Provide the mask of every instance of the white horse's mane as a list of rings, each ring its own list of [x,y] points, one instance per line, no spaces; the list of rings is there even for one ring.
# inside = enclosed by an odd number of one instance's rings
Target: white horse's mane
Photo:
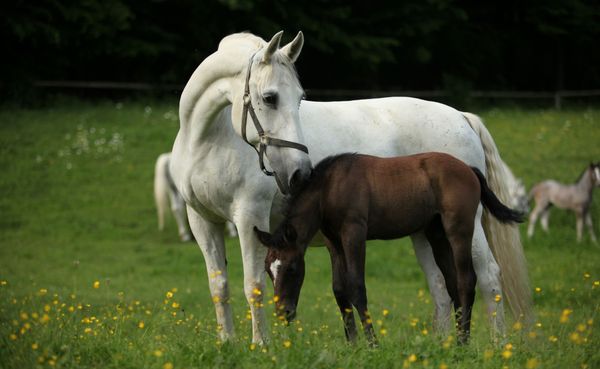
[[[263,68],[257,73],[252,76],[260,91],[270,83],[272,83],[274,75],[280,83],[294,85],[302,89],[295,66],[284,53],[276,52],[271,57],[271,62]],[[261,38],[251,33],[245,32],[228,35],[223,38],[219,44],[218,49],[221,52],[228,52],[229,50],[238,51],[242,48],[246,48],[257,51],[263,47],[268,43]],[[276,65],[283,67],[288,73],[278,73],[276,68],[272,67]]]
[[[223,38],[220,42],[218,48],[220,50],[231,47],[239,48],[240,47],[239,43],[250,43],[253,48],[257,49],[264,46],[266,43],[263,39],[255,35],[248,32],[244,32],[242,33],[237,33],[229,35]]]

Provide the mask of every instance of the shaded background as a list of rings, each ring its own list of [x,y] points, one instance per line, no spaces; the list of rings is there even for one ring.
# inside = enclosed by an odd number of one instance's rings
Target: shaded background
[[[471,90],[503,90],[552,91],[566,89],[590,89],[600,87],[600,47],[600,2],[592,0],[466,1],[447,0],[365,1],[314,0],[309,2],[249,0],[137,0],[96,0],[74,1],[44,0],[33,2],[21,0],[3,3],[1,33],[4,56],[1,60],[2,97],[25,99],[31,94],[31,82],[42,80],[138,82],[184,85],[194,69],[206,56],[215,51],[221,38],[233,32],[249,31],[267,39],[280,30],[285,30],[284,42],[289,41],[299,29],[305,33],[305,48],[297,65],[304,88],[313,89],[421,90],[439,89],[459,93]]]

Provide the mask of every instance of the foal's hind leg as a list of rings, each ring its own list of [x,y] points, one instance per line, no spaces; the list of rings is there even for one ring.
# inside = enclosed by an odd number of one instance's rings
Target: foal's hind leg
[[[579,210],[575,212],[576,216],[576,226],[577,236],[577,240],[578,244],[582,240],[583,226],[584,219],[583,212]]]
[[[527,234],[530,239],[534,233],[535,224],[540,216],[548,207],[550,203],[546,199],[542,198],[535,198],[535,206],[530,214],[529,218],[529,222]]]
[[[464,344],[468,342],[470,334],[470,326],[472,309],[475,295],[475,286],[477,278],[475,273],[471,254],[473,231],[473,217],[453,216],[451,219],[443,218],[442,221],[447,238],[451,246],[453,259],[456,273],[456,280],[459,303],[460,307],[457,311],[458,328],[458,342]]]
[[[442,334],[447,334],[451,327],[452,300],[449,295],[444,277],[436,262],[432,251],[432,247],[423,232],[412,234],[411,238],[416,257],[426,277],[431,296],[434,303],[434,312],[433,327],[436,332]]]
[[[540,217],[540,223],[543,229],[547,234],[549,230],[549,223],[550,207],[548,206],[542,213]]]
[[[425,233],[431,247],[436,264],[439,268],[444,278],[444,284],[456,311],[459,307],[459,301],[455,265],[450,244],[447,239],[439,218],[437,218],[426,228]]]

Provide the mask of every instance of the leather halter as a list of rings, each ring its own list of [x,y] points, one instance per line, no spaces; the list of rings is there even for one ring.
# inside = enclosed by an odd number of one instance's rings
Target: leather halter
[[[245,88],[243,98],[243,107],[241,127],[242,138],[257,152],[259,159],[259,164],[262,171],[269,176],[274,176],[280,189],[283,189],[280,182],[274,171],[272,172],[266,169],[264,162],[264,156],[267,146],[287,147],[296,149],[304,152],[308,155],[308,148],[304,145],[297,143],[268,136],[263,129],[255,112],[252,103],[250,94],[249,83],[254,55],[254,53],[250,58],[247,71],[245,83]],[[246,131],[248,113],[250,113],[251,118],[258,133],[259,139],[258,148],[247,140]]]

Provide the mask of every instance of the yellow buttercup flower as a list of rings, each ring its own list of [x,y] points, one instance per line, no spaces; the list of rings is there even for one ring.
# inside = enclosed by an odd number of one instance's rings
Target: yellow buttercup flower
[[[286,340],[283,342],[283,346],[286,348],[290,348],[292,344],[290,340]]]
[[[531,358],[527,360],[526,365],[525,364],[526,369],[534,369],[538,367],[540,363],[536,358]]]
[[[174,367],[172,363],[171,362],[167,362],[163,365],[163,369],[173,369]]]
[[[493,356],[493,352],[494,354],[493,350],[487,349],[489,350],[485,350],[483,356],[485,360],[488,360],[492,358]]]

